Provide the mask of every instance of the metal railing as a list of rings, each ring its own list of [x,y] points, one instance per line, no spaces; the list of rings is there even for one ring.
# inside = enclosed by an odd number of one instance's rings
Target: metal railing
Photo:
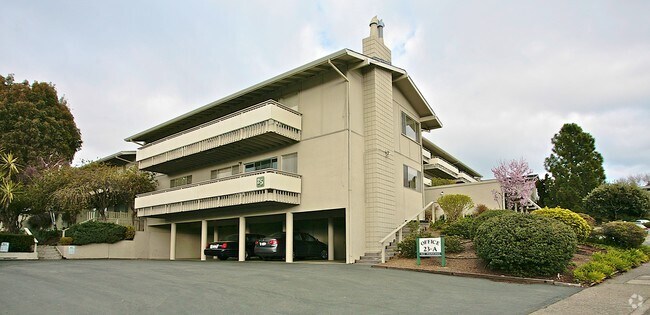
[[[431,208],[432,214],[432,221],[436,222],[435,221],[435,210],[433,206],[435,202],[431,202],[423,207],[421,211],[417,212],[415,215],[408,219],[403,223],[389,233],[382,239],[379,242],[382,248],[381,253],[381,262],[385,264],[386,258],[386,242],[395,240],[397,237],[397,242],[401,242],[403,234],[403,229],[410,221],[416,220],[419,222],[421,217],[425,217],[426,210]]]
[[[38,240],[37,239],[32,233],[29,229],[30,228],[25,227],[24,229],[25,233],[33,237],[34,239],[34,253],[37,253]]]

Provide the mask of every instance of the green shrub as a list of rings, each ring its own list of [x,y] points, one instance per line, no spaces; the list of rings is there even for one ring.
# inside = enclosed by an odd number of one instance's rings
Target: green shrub
[[[489,209],[486,205],[482,204],[478,204],[476,207],[476,209],[475,213],[477,216],[480,215],[486,211],[490,210]]]
[[[532,212],[533,215],[539,215],[551,218],[559,221],[569,226],[573,230],[577,237],[579,241],[583,241],[587,239],[592,229],[588,222],[584,219],[578,214],[574,212],[567,209],[557,208],[542,208]]]
[[[450,185],[454,184],[457,182],[455,180],[442,178],[437,177],[433,177],[432,179],[431,177],[431,186],[433,187],[437,186]]]
[[[489,219],[497,216],[504,215],[514,214],[515,212],[511,210],[489,210],[487,211],[486,211],[480,215],[474,218],[470,233],[471,238],[474,238],[476,236],[476,232],[479,226],[485,222]]]
[[[415,221],[407,223],[407,227],[410,229],[411,233],[400,242],[399,242],[397,247],[400,256],[406,258],[416,258],[417,254],[417,238],[431,237],[431,233],[423,231],[418,231],[417,226],[418,228],[419,223]]]
[[[73,238],[71,237],[61,237],[58,244],[61,245],[71,245],[73,241]]]
[[[444,238],[445,246],[445,252],[448,253],[458,253],[463,252],[464,248],[461,242],[461,238],[458,236],[447,236]]]
[[[459,194],[449,194],[440,197],[436,200],[438,204],[442,209],[448,222],[453,222],[457,220],[462,217],[464,212],[474,206],[474,204],[470,196]]]
[[[637,267],[644,263],[649,261],[650,260],[650,256],[639,249],[631,249],[622,252],[622,257],[627,260],[631,263],[632,267]]]
[[[592,261],[599,262],[606,264],[613,267],[619,271],[627,271],[632,268],[632,262],[627,257],[623,257],[622,251],[611,250],[606,253],[595,253],[591,256]]]
[[[9,242],[9,246],[8,251],[11,252],[33,252],[34,238],[32,235],[20,234],[0,233],[0,243],[5,242]]]
[[[635,185],[623,184],[603,184],[590,192],[584,199],[585,211],[598,220],[635,220],[650,214],[650,194]]]
[[[442,234],[446,236],[459,236],[465,239],[471,239],[472,237],[471,233],[474,220],[474,218],[470,217],[465,217],[460,219],[445,226],[442,230]]]
[[[73,238],[72,244],[77,245],[82,245],[94,243],[114,243],[124,239],[127,228],[124,226],[112,223],[94,221],[90,221],[80,224],[74,225],[67,230],[66,235]]]
[[[603,225],[603,235],[605,236],[605,240],[608,244],[624,248],[637,248],[642,245],[646,237],[647,232],[633,223],[616,221],[614,222],[610,222]]]
[[[614,268],[606,264],[599,262],[590,262],[577,267],[573,272],[575,280],[582,283],[598,283],[602,282],[605,278],[611,276],[615,270]]]
[[[580,216],[589,224],[592,229],[596,226],[596,220],[591,216],[587,214],[583,213],[576,213]]]
[[[125,237],[124,239],[129,240],[133,240],[135,236],[136,232],[134,227],[132,226],[126,226]]]
[[[446,221],[445,219],[439,219],[435,221],[430,223],[430,229],[433,230],[440,230],[444,229],[447,226]]]
[[[650,256],[650,246],[648,245],[641,245],[638,249],[644,253],[645,255]]]
[[[502,271],[521,276],[544,275],[555,274],[564,270],[576,251],[577,239],[574,232],[566,225],[556,220],[540,216],[516,213],[511,215],[503,215],[491,218],[479,226],[474,240],[478,256],[486,262],[489,268]]]
[[[33,232],[34,236],[36,237],[39,242],[39,245],[54,245],[58,243],[59,239],[61,236],[61,230],[38,230]]]

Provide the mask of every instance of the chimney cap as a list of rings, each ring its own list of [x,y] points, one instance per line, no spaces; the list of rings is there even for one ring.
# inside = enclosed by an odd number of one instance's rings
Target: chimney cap
[[[370,26],[372,26],[374,24],[378,24],[380,22],[377,16],[375,16],[371,19]]]
[[[384,27],[385,25],[383,21],[383,19],[381,20],[379,20],[378,25],[378,27]]]

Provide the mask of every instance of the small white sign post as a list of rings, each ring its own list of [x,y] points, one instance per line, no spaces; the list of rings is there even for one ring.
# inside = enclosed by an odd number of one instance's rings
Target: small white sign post
[[[0,245],[0,252],[6,252],[4,253],[8,252],[9,248],[9,242],[2,242]]]
[[[444,236],[436,238],[417,238],[417,265],[420,265],[421,263],[420,257],[441,257],[441,263],[442,267],[446,267],[445,251],[444,240]]]

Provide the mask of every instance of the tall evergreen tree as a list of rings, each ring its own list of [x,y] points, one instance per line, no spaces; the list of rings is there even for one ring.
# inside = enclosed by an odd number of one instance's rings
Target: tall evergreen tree
[[[4,77],[0,75],[0,146],[20,159],[21,163],[26,167],[36,165],[40,159],[51,160],[56,160],[60,159],[71,162],[75,153],[81,148],[82,141],[81,136],[65,99],[58,97],[55,87],[50,83],[34,82],[30,85],[28,81],[16,84],[12,75]]]
[[[553,176],[548,183],[549,204],[553,206],[559,206],[576,211],[583,211],[582,199],[592,190],[605,182],[605,173],[603,167],[603,158],[595,149],[595,139],[575,123],[564,124],[559,132],[552,139],[553,148],[550,156],[545,159],[545,169]]]

